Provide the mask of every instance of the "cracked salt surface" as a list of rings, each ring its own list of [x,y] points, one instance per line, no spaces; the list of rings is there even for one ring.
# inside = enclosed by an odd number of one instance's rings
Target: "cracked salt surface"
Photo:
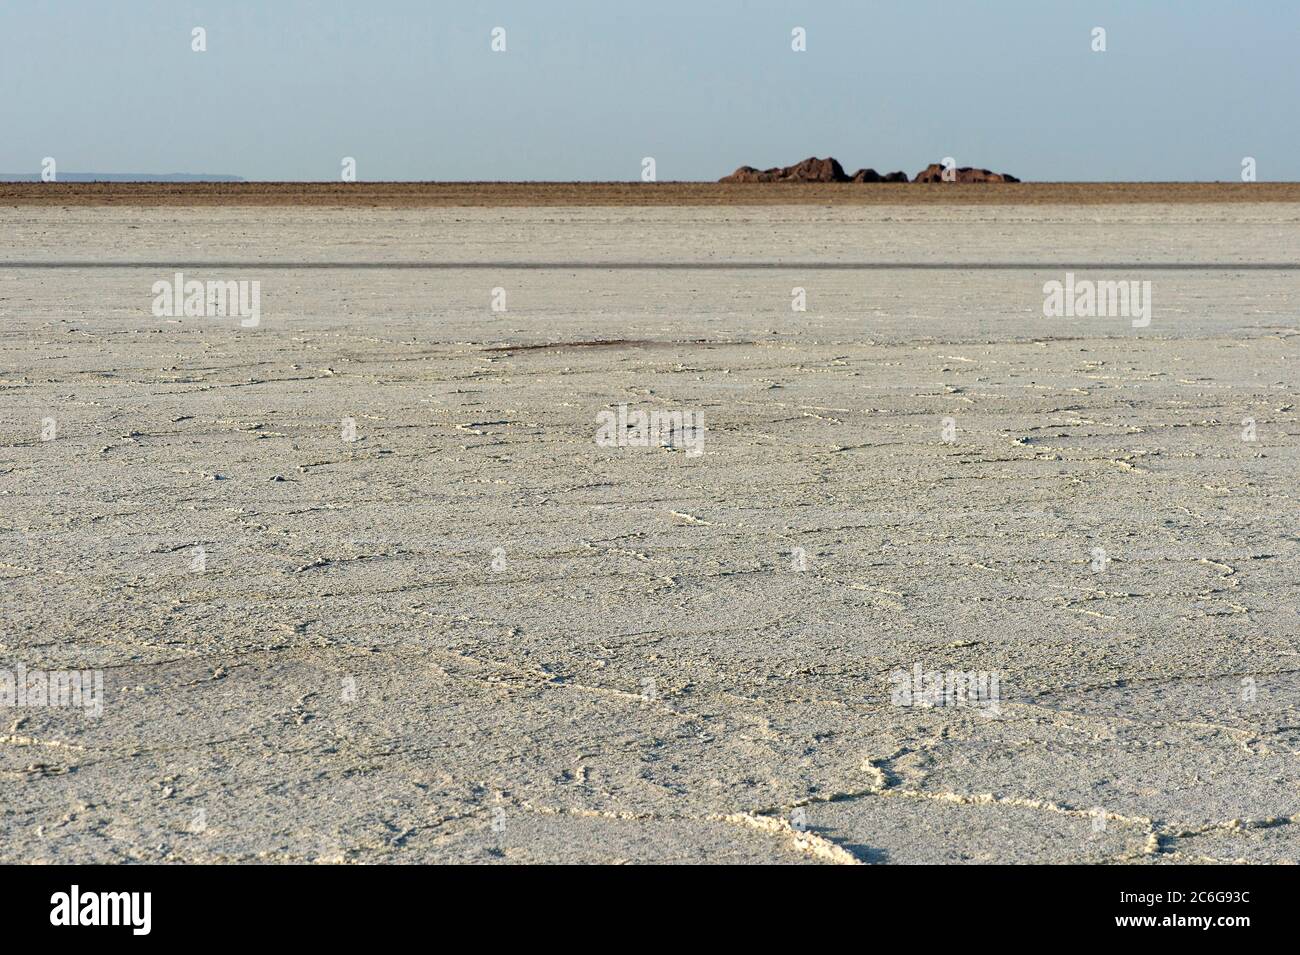
[[[148,312],[153,271],[15,271],[0,284],[0,667],[104,669],[103,717],[57,708],[0,709],[0,858],[6,861],[1171,862],[1300,860],[1297,466],[1297,305],[1294,276],[1264,272],[1156,274],[1153,324],[1042,318],[1042,274],[801,272],[785,273],[277,272],[262,278],[263,325],[251,330],[208,318],[161,322]],[[360,210],[117,209],[0,211],[4,235],[26,257],[330,258],[358,246],[377,258],[661,257],[801,258],[812,248],[852,250],[848,257],[1031,258],[1238,261],[1300,257],[1300,209],[1269,205],[1160,209]],[[594,444],[596,414],[619,405],[704,412],[703,455]],[[998,672],[1002,711],[891,706],[891,672],[924,669]],[[489,311],[491,287],[508,288],[509,311]],[[808,313],[788,310],[794,285],[808,288]],[[56,440],[39,440],[44,417],[57,420]],[[1244,417],[1256,421],[1257,441],[1240,440]]]

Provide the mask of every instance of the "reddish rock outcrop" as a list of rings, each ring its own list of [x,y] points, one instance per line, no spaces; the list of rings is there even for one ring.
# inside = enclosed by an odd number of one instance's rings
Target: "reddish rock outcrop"
[[[872,168],[859,169],[849,180],[854,183],[889,183],[900,182],[905,183],[909,181],[908,176],[902,172],[893,172],[882,175]]]
[[[759,170],[750,166],[742,166],[730,175],[722,178],[719,182],[848,182],[849,178],[838,161],[833,158],[820,159],[815,157],[811,157],[792,166],[771,168],[766,170]]]
[[[912,181],[918,183],[935,183],[949,181],[964,183],[1014,183],[1021,182],[1018,178],[1009,174],[996,173],[989,170],[971,167],[958,167],[953,172],[953,177],[949,180],[944,179],[944,165],[937,163],[932,163],[914,177]]]
[[[751,166],[743,166],[718,181],[725,183],[758,183],[781,182],[818,183],[906,183],[910,178],[902,171],[881,174],[870,168],[860,169],[851,176],[847,175],[839,162],[831,157],[823,159],[811,157],[794,165],[761,170]],[[1020,182],[1013,176],[970,167],[957,168],[955,182]],[[910,181],[924,183],[942,181],[943,167],[939,164],[932,164]]]

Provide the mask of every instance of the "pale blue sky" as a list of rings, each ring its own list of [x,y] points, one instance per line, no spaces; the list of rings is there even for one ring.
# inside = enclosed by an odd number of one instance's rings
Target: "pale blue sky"
[[[230,173],[253,179],[337,180],[342,156],[355,156],[360,179],[614,180],[639,178],[641,157],[655,156],[659,179],[715,179],[743,163],[766,166],[833,154],[848,168],[915,171],[945,156],[1038,180],[1239,180],[1242,156],[1255,156],[1260,180],[1300,180],[1300,4],[1293,0],[1066,2],[1043,0],[888,2],[537,0],[492,3],[342,0],[1,0],[0,5],[0,172],[38,172],[42,156],[54,156],[61,171]],[[193,26],[208,29],[208,52],[190,51]],[[490,52],[490,30],[505,27],[508,52]],[[791,52],[790,30],[807,29],[808,52]],[[1092,53],[1090,31],[1106,27],[1108,52]]]

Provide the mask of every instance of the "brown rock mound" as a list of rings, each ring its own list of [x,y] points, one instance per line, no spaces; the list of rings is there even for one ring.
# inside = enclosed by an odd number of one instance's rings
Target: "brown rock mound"
[[[805,183],[905,183],[910,180],[906,173],[899,171],[882,174],[871,168],[863,168],[849,176],[838,161],[830,156],[824,159],[811,157],[793,165],[762,170],[749,166],[741,166],[733,173],[720,179],[722,183],[796,182]],[[970,167],[962,167],[956,170],[956,182],[1020,182],[1013,176]],[[939,164],[932,164],[910,181],[925,183],[942,181],[943,167]]]
[[[854,183],[879,183],[908,182],[908,176],[902,172],[893,172],[882,175],[872,168],[859,169],[849,180]]]
[[[750,166],[742,166],[730,175],[722,178],[721,182],[848,182],[849,178],[838,161],[833,158],[820,159],[815,157],[811,157],[792,166],[771,168],[766,170],[759,170]]]
[[[959,167],[954,170],[955,174],[953,181],[961,183],[1016,183],[1021,182],[1018,178],[1009,174],[996,173],[989,170],[971,167]],[[936,183],[945,181],[943,177],[944,168],[942,164],[932,163],[914,177],[912,181],[918,183]]]

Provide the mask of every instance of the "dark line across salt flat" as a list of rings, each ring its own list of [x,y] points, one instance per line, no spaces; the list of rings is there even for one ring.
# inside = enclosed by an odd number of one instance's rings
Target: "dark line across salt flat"
[[[768,270],[859,271],[1066,271],[1300,271],[1300,262],[1260,262],[1238,263],[1208,262],[898,262],[701,261],[391,261],[330,261],[224,260],[200,261],[40,260],[0,261],[0,270],[96,269],[205,270],[416,270],[439,271],[470,270],[520,270],[543,271],[585,270],[635,271],[648,270],[724,271]]]

